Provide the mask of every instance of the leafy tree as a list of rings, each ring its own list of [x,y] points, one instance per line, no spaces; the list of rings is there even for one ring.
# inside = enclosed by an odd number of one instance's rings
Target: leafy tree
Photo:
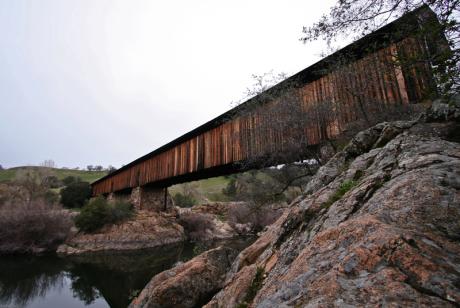
[[[80,213],[75,219],[75,223],[77,227],[83,231],[91,232],[98,229],[104,225],[110,222],[110,210],[107,201],[103,198],[97,198],[83,207]]]
[[[96,171],[102,171],[103,170],[103,166],[99,165],[96,165],[93,170]]]
[[[82,207],[85,203],[91,196],[91,188],[88,182],[74,182],[62,189],[60,193],[61,197],[61,201],[62,205],[68,208],[77,208]]]
[[[94,170],[94,166],[92,165],[88,165],[87,168],[88,171],[93,171]]]
[[[91,232],[96,230],[107,224],[115,223],[132,217],[134,212],[133,207],[130,203],[122,202],[108,203],[105,198],[100,197],[92,200],[83,207],[79,215],[75,219],[75,224],[81,230],[87,232]]]
[[[4,170],[4,169],[0,163],[0,170]]]

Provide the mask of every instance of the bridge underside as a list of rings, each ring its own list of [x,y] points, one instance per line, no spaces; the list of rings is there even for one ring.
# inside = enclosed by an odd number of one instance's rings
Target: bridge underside
[[[168,187],[178,184],[210,178],[238,173],[254,169],[258,169],[272,166],[277,163],[286,163],[286,158],[280,158],[276,160],[271,159],[269,160],[258,159],[250,162],[246,161],[217,166],[191,173],[185,174],[148,184],[131,188],[128,188],[103,194],[107,198],[109,202],[123,201],[128,202],[134,205],[135,209],[140,210],[149,210],[159,212],[167,212],[173,209],[173,201],[168,191]],[[316,146],[310,146],[305,154],[304,159],[311,159],[311,153],[316,153],[320,149]],[[291,161],[299,161],[294,159]]]
[[[345,131],[350,124],[367,117],[431,99],[435,88],[431,68],[426,61],[415,61],[411,64],[402,66],[396,59],[406,56],[410,58],[428,53],[426,41],[411,34],[393,37],[387,35],[397,31],[402,24],[417,27],[421,14],[426,21],[438,22],[435,16],[428,8],[423,8],[400,19],[337,52],[235,108],[156,150],[134,161],[92,184],[93,195],[109,195],[114,193],[121,198],[129,198],[137,207],[168,208],[168,195],[164,188],[175,184],[243,171],[252,168],[307,159],[309,154],[325,141],[333,139]],[[429,38],[430,48],[442,46],[442,37]],[[141,200],[162,200],[161,205],[151,205]]]

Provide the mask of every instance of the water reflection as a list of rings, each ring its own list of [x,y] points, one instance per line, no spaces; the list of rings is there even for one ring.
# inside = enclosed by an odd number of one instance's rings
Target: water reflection
[[[218,242],[194,244],[190,243],[140,251],[111,254],[97,254],[89,256],[60,258],[56,256],[30,257],[0,257],[0,307],[51,307],[51,297],[55,297],[59,294],[61,303],[64,297],[66,307],[82,307],[90,305],[100,307],[126,307],[134,296],[138,294],[151,278],[155,274],[172,267],[176,262],[188,260],[195,255],[216,246],[223,244],[239,250],[247,246],[254,239],[247,238]]]
[[[20,257],[3,257],[0,262],[0,306],[9,306],[13,307],[20,306],[24,306],[29,302],[31,298],[42,297],[46,294],[48,290],[52,288],[57,289],[61,289],[63,285],[63,281],[65,274],[62,270],[65,266],[65,261],[57,259],[52,261],[48,258]]]

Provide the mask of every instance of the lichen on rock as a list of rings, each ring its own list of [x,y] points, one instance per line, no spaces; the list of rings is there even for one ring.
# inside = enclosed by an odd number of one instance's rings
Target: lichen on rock
[[[206,302],[216,292],[222,288],[225,278],[225,274],[229,269],[236,255],[236,251],[229,248],[219,247],[208,251],[196,257],[169,270],[163,272],[153,277],[137,298],[130,304],[129,308],[144,307],[161,307],[165,308],[170,307],[178,308],[195,307]]]
[[[206,307],[233,307],[243,301],[245,292],[255,275],[255,269],[263,267],[265,274],[262,286],[247,307],[320,307],[339,306],[458,307],[460,303],[460,170],[460,115],[458,103],[435,102],[432,107],[416,121],[382,123],[360,133],[340,152],[321,168],[309,183],[304,196],[296,201],[256,242],[241,252],[233,264],[222,290],[213,297]]]

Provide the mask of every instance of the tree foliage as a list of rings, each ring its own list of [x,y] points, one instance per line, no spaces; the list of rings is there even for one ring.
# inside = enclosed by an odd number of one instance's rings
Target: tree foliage
[[[81,182],[81,179],[79,177],[73,176],[69,176],[65,177],[62,181],[65,186],[67,186],[77,182]]]
[[[92,232],[107,224],[112,224],[132,217],[134,212],[131,204],[124,202],[109,203],[105,198],[101,197],[92,200],[83,207],[79,215],[75,219],[75,224],[81,231],[88,232]]]
[[[193,207],[197,202],[196,198],[195,200],[191,195],[185,195],[179,192],[173,196],[174,204],[180,207]]]
[[[64,207],[71,208],[78,208],[82,207],[85,203],[91,196],[91,188],[88,182],[84,182],[78,181],[79,182],[74,182],[62,189],[60,193],[61,197],[61,202]]]

